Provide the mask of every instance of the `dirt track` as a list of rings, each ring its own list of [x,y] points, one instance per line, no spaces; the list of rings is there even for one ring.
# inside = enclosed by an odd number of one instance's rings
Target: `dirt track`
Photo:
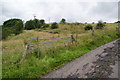
[[[118,61],[120,54],[120,39],[118,39],[116,40],[101,46],[97,48],[96,49],[89,52],[79,58],[76,59],[68,63],[59,69],[43,76],[43,78],[97,78],[95,77],[102,78],[119,78],[120,76],[120,75],[118,77],[118,75],[120,71],[118,71],[118,67],[119,69],[120,67],[117,65],[120,64],[120,60]]]

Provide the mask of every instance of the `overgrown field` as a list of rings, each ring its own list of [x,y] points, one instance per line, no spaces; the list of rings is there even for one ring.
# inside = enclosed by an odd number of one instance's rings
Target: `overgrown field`
[[[2,77],[5,78],[38,78],[47,73],[53,70],[57,69],[61,66],[70,61],[75,59],[92,50],[98,47],[99,46],[116,39],[119,38],[117,34],[116,29],[117,24],[115,23],[107,23],[104,29],[96,29],[94,33],[94,37],[92,37],[92,32],[91,30],[87,31],[84,30],[84,26],[87,24],[77,24],[73,23],[69,24],[65,23],[67,24],[59,24],[59,28],[55,29],[52,29],[48,28],[44,30],[39,29],[33,30],[24,30],[24,32],[16,36],[14,36],[14,35],[7,38],[6,40],[2,41],[2,50],[3,48],[2,57],[2,64],[3,62],[2,69]],[[77,38],[77,43],[66,46],[58,47],[50,49],[44,50],[35,49],[32,54],[28,54],[22,62],[20,64],[19,62],[22,58],[23,53],[25,53],[25,48],[24,44],[31,38],[38,38],[36,37],[43,38],[54,38],[59,37],[70,36],[72,32],[73,33],[76,40]],[[94,26],[97,24],[91,24]],[[78,36],[76,38],[76,32]],[[39,52],[39,56],[37,55]]]

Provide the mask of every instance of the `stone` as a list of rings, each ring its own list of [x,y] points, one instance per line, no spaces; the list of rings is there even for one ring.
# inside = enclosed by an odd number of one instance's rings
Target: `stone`
[[[100,57],[104,57],[109,53],[104,53],[100,55]]]

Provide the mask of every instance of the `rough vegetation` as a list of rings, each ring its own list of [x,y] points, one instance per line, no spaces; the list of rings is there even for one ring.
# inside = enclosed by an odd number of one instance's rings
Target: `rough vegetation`
[[[100,20],[100,22],[99,20],[96,26],[96,29],[103,29],[105,25],[105,23],[102,23],[104,22]]]
[[[16,35],[22,32],[23,30],[23,21],[20,19],[11,19],[6,21],[3,23],[2,30],[2,32],[3,36],[2,34],[2,39],[5,39],[9,36],[13,34]]]
[[[87,30],[92,30],[93,28],[93,26],[89,24],[87,25],[86,25],[84,29]]]
[[[56,22],[52,23],[51,28],[51,29],[55,29],[58,28],[58,25]]]
[[[66,23],[66,19],[62,18],[63,19],[59,22],[62,23]]]
[[[2,66],[3,74],[3,78],[38,78],[47,73],[58,68],[68,62],[78,57],[79,57],[93,49],[101,45],[111,41],[120,37],[117,34],[120,33],[116,31],[116,29],[117,23],[106,23],[105,28],[101,29],[95,29],[93,37],[92,32],[91,30],[84,30],[84,28],[86,24],[80,23],[67,23],[63,24],[55,23],[47,24],[42,20],[31,20],[31,23],[26,22],[26,25],[27,29],[25,28],[27,30],[23,30],[23,25],[22,20],[15,20],[15,22],[12,18],[13,21],[8,21],[3,24],[3,35],[6,35],[5,40],[1,41],[3,42],[2,49],[3,47],[3,56],[2,61],[3,65]],[[70,36],[72,33],[77,41],[77,43],[71,45],[59,47],[55,47],[48,49],[44,48],[46,49],[41,50],[40,48],[38,49],[33,50],[33,52],[32,54],[28,54],[25,58],[21,63],[19,63],[21,60],[25,51],[25,46],[30,38],[38,38],[36,37],[43,38],[53,38],[66,36]],[[95,24],[89,24],[91,25],[95,28],[97,24],[93,23]],[[34,23],[34,22],[38,23],[40,22],[39,26],[35,24]],[[19,28],[20,32],[15,32],[16,29],[18,31]],[[14,34],[16,35],[5,34],[8,33]],[[21,25],[21,26],[18,25],[22,24]],[[31,25],[29,26],[28,26],[29,24]],[[33,26],[31,26],[32,23]],[[56,43],[59,44],[61,43]],[[94,40],[93,38],[94,36]],[[39,52],[39,56],[38,54]]]

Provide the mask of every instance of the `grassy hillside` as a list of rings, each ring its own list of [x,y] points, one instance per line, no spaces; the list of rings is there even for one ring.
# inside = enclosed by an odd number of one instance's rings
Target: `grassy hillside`
[[[47,74],[46,73],[56,69],[68,62],[75,59],[75,58],[79,57],[88,52],[91,50],[95,49],[97,47],[113,40],[117,39],[118,37],[116,34],[116,28],[117,24],[113,23],[106,24],[105,29],[95,30],[95,36],[96,37],[92,38],[92,31],[85,31],[83,27],[87,24],[68,23],[70,24],[59,24],[59,28],[57,29],[52,29],[48,28],[44,30],[39,29],[33,30],[26,30],[22,33],[16,36],[9,36],[6,40],[2,41],[2,45],[3,53],[2,52],[3,57],[2,61],[3,63],[2,67],[3,73],[3,78],[38,78],[42,76],[43,74]],[[33,52],[33,54],[28,54],[24,60],[19,65],[19,62],[22,58],[22,56],[25,52],[25,48],[24,44],[31,38],[38,38],[36,37],[43,38],[54,38],[59,37],[70,36],[72,32],[73,34],[74,32],[74,36],[78,35],[77,40],[78,42],[75,44],[70,45],[66,47],[66,46],[54,48],[42,51],[43,50],[35,49]],[[37,53],[41,54],[40,55],[40,57],[37,57]],[[95,27],[96,24],[91,24]]]

